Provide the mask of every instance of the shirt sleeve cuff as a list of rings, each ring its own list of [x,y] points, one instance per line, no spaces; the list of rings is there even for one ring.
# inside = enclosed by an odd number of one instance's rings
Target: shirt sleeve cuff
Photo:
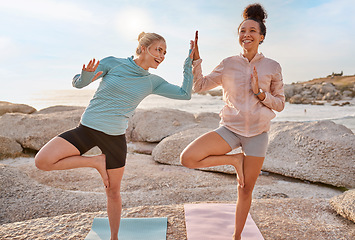
[[[260,101],[264,104],[268,104],[267,103],[270,97],[269,96],[270,93],[266,92],[263,93],[265,93],[265,97],[264,100]]]
[[[202,63],[202,59],[201,58],[196,60],[195,59],[192,63],[192,66],[195,67],[200,64]]]
[[[86,80],[89,79],[91,81],[93,78],[95,74],[95,72],[91,72],[83,70],[82,69],[81,78]]]

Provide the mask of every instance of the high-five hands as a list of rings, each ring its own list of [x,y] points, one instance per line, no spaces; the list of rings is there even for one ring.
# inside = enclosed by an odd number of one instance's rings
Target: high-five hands
[[[192,50],[190,56],[191,59],[195,60],[200,59],[200,57],[198,47],[198,31],[196,31],[195,35],[195,39],[190,41],[190,49]]]
[[[84,71],[91,72],[95,72],[98,66],[100,61],[97,61],[96,65],[95,62],[95,58],[91,59],[93,60],[90,60],[86,68],[84,63],[82,70]],[[96,74],[95,75],[92,80],[93,81],[94,81],[104,72],[102,71],[101,71]]]

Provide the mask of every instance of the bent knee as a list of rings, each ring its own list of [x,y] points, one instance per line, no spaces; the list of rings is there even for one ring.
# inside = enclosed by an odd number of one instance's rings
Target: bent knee
[[[180,154],[180,162],[184,167],[191,168],[196,168],[196,166],[195,162],[196,162],[193,158],[190,153],[185,151]]]
[[[43,156],[39,154],[38,153],[35,157],[35,166],[39,169],[44,171],[48,171],[52,170],[51,167],[50,163],[49,165],[49,160]]]

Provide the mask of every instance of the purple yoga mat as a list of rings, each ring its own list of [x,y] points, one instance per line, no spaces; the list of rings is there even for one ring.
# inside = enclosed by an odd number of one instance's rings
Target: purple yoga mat
[[[235,212],[236,204],[205,203],[204,203],[202,204],[184,204],[187,236],[187,240],[206,240],[210,239],[217,240],[231,240],[234,231],[235,217]],[[249,214],[244,228],[242,234],[242,240],[264,240],[264,239],[258,228],[253,220]]]

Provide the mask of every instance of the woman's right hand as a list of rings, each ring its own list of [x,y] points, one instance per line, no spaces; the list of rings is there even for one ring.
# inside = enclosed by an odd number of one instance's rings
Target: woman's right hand
[[[84,71],[91,72],[95,72],[97,68],[99,65],[100,61],[97,61],[96,65],[95,63],[95,58],[91,60],[90,60],[86,68],[84,63],[82,70]],[[96,74],[95,75],[92,80],[93,81],[94,81],[104,72],[102,71],[101,71]]]
[[[194,42],[192,39],[190,42],[190,47],[192,50],[190,56],[191,59],[196,60],[200,59],[199,51],[198,46],[198,32],[197,30],[195,34],[195,38]]]

